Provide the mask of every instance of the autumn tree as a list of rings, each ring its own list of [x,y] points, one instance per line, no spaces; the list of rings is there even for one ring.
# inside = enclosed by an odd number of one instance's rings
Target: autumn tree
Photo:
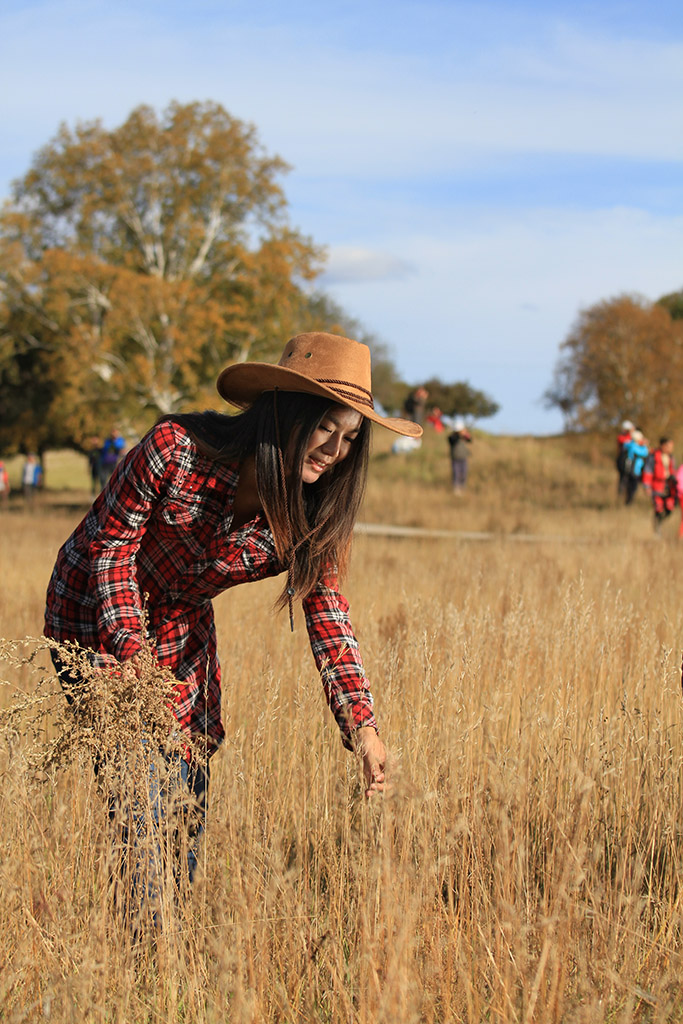
[[[51,443],[81,444],[88,434],[109,429],[113,417],[141,429],[158,415],[211,401],[216,373],[227,361],[275,356],[284,338],[297,330],[309,299],[304,284],[317,275],[322,253],[288,224],[286,199],[279,183],[287,165],[264,152],[253,127],[234,118],[216,103],[171,104],[160,115],[146,105],[135,109],[122,126],[109,131],[98,121],[60,128],[55,138],[39,151],[26,175],[14,184],[12,198],[0,217],[0,445],[10,449],[30,435],[32,448]]]
[[[676,291],[678,292],[669,293],[661,297],[658,301],[658,305],[660,305],[668,311],[673,320],[683,320],[683,291]]]
[[[442,413],[450,416],[459,415],[479,419],[493,416],[499,411],[500,407],[493,399],[483,392],[474,388],[467,382],[444,383],[441,379],[434,377],[422,383],[428,393],[428,405],[438,407]]]
[[[595,305],[581,312],[569,335],[562,345],[552,384],[545,395],[546,405],[563,411],[568,428],[611,430],[626,418],[638,423],[649,434],[656,436],[683,424],[680,396],[683,385],[683,324],[673,320],[666,307],[625,295]]]

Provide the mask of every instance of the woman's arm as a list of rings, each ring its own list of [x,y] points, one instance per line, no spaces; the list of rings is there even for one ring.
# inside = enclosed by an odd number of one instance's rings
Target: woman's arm
[[[336,574],[331,572],[303,601],[303,605],[310,644],[331,710],[341,731],[344,746],[360,755],[366,783],[366,797],[371,797],[385,789],[386,749],[378,734],[373,708],[373,698],[348,613],[348,603],[338,590]]]
[[[348,603],[338,590],[336,574],[329,573],[304,601],[303,605],[313,655],[321,675],[327,700],[341,731],[342,741],[347,748],[356,751],[362,757],[367,798],[384,789],[386,752],[384,744],[378,735],[373,709],[373,700],[363,666],[357,641],[350,621]]]
[[[348,601],[338,592],[335,575],[328,574],[303,601],[303,606],[312,652],[322,679],[327,701],[341,731],[344,745],[352,750],[351,733],[362,726],[377,728],[373,713],[373,701],[356,638],[350,621]]]
[[[89,546],[91,580],[90,584],[97,603],[97,629],[102,647],[121,660],[127,660],[139,652],[141,647],[142,602],[136,578],[136,558],[152,512],[166,487],[167,479],[174,469],[174,453],[178,442],[174,424],[164,423],[152,429],[128,454],[120,465],[105,495],[106,506]]]

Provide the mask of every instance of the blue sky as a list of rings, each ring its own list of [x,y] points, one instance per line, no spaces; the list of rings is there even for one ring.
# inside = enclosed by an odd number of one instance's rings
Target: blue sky
[[[293,166],[284,181],[293,224],[328,248],[328,267],[322,283],[334,298],[390,346],[403,377],[416,382],[430,376],[469,381],[502,404],[498,416],[482,425],[501,432],[550,433],[562,428],[560,416],[543,408],[539,397],[549,384],[560,344],[581,308],[626,291],[652,299],[683,286],[683,10],[681,3],[458,2],[386,0],[326,3],[198,0],[186,4],[156,1],[6,3],[0,9],[0,129],[0,195],[9,195],[9,182],[27,169],[34,151],[53,136],[59,123],[98,117],[113,127],[141,102],[161,108],[170,100],[216,100],[236,116],[256,124],[263,145]]]

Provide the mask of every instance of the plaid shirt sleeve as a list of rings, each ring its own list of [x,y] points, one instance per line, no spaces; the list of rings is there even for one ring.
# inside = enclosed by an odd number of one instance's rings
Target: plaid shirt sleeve
[[[142,619],[142,603],[136,579],[135,560],[153,508],[165,486],[165,478],[174,463],[173,457],[177,442],[173,425],[166,422],[154,428],[128,455],[118,467],[110,485],[106,514],[90,543],[91,587],[97,602],[97,628],[103,647],[122,661],[130,658],[141,650],[140,636]]]
[[[355,729],[365,726],[377,727],[373,712],[373,700],[365,673],[357,641],[350,621],[348,603],[338,590],[336,574],[328,573],[325,577],[303,601],[303,606],[312,652],[322,680],[327,701],[341,731],[343,745],[351,750],[351,734]]]

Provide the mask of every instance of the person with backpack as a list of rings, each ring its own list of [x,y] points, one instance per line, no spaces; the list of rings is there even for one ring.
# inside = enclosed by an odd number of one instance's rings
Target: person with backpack
[[[633,423],[628,420],[624,420],[621,426],[621,430],[617,438],[617,443],[616,466],[618,474],[618,488],[617,492],[618,496],[625,495],[629,474],[630,476],[630,464],[626,450],[626,446],[631,439],[632,433],[635,428]]]
[[[452,489],[454,494],[461,495],[465,488],[467,479],[468,461],[470,454],[471,436],[462,417],[455,417],[454,428],[448,436],[451,464]]]
[[[641,480],[645,462],[649,454],[648,444],[643,434],[638,428],[632,432],[630,440],[624,446],[628,469],[625,492],[625,504],[628,505],[632,503]]]

